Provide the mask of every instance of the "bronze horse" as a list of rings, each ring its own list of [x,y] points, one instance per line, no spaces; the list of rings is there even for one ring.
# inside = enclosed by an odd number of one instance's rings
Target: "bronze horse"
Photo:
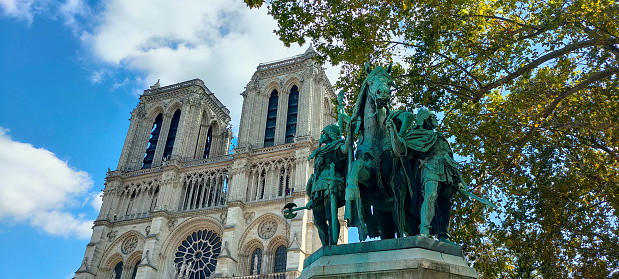
[[[364,240],[368,237],[380,237],[384,239],[418,234],[419,218],[416,210],[408,210],[414,208],[420,198],[420,190],[415,188],[414,163],[405,157],[395,156],[392,146],[392,138],[386,124],[388,118],[392,112],[390,107],[391,101],[391,88],[395,87],[391,74],[391,65],[386,69],[378,65],[372,71],[367,64],[365,70],[369,74],[362,86],[347,128],[347,137],[352,138],[357,135],[355,155],[353,159],[353,152],[348,152],[348,158],[349,169],[347,179],[346,199],[347,203],[345,217],[351,226],[358,227],[360,240]],[[353,150],[352,141],[348,149]],[[402,122],[395,121],[400,127]]]

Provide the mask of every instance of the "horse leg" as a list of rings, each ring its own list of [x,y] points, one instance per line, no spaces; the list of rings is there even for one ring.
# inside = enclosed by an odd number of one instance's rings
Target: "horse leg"
[[[369,208],[371,205],[360,191],[360,184],[368,180],[369,178],[369,172],[365,167],[365,163],[361,158],[352,162],[350,173],[346,176],[346,184],[345,197],[346,203],[345,218],[353,222],[353,226],[357,227],[359,231],[359,239],[364,241],[367,236],[374,237],[374,227],[372,217]]]

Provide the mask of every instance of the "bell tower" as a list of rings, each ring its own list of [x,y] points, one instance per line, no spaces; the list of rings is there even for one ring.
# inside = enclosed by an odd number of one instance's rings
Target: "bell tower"
[[[323,127],[336,121],[331,100],[336,97],[322,67],[311,58],[316,54],[311,47],[303,54],[285,59],[260,64],[243,92],[243,105],[237,146],[234,152],[234,162],[231,169],[232,174],[228,199],[228,227],[233,228],[224,232],[224,238],[231,242],[229,258],[220,257],[219,276],[250,275],[258,271],[268,273],[284,270],[291,272],[302,270],[304,258],[322,246],[316,229],[313,225],[311,213],[301,211],[291,220],[284,219],[281,212],[283,206],[291,202],[303,207],[309,199],[305,192],[305,186],[313,170],[313,165],[307,158],[316,147]],[[263,262],[268,266],[258,265],[260,252],[276,253],[277,246],[287,245],[287,258],[285,268],[276,269],[271,266],[273,262]],[[271,236],[261,234],[267,227],[267,215],[273,223],[283,227]],[[341,228],[341,242],[347,242],[347,229]],[[250,217],[260,216],[254,223],[240,217]],[[262,217],[265,221],[258,222]]]
[[[199,159],[222,156],[228,153],[231,136],[229,111],[199,79],[195,79],[170,86],[160,87],[159,82],[144,92],[137,107],[132,112],[131,122],[117,170],[132,171],[162,166],[162,162],[175,158],[190,158]]]
[[[304,188],[314,166],[306,159],[316,147],[323,127],[334,122],[331,100],[336,97],[323,69],[312,58],[315,54],[311,46],[304,54],[281,60],[260,64],[243,93],[243,103],[238,143],[231,155],[229,150],[232,137],[229,111],[199,79],[195,79],[163,87],[158,82],[143,93],[137,106],[131,113],[130,125],[116,171],[107,172],[101,211],[93,227],[93,234],[75,278],[79,279],[214,278],[254,278],[258,274],[272,274],[274,278],[297,278],[302,268],[303,259],[320,247],[320,240],[312,222],[312,213],[301,212],[291,220],[284,219],[281,208],[290,201],[302,206],[308,201]],[[342,228],[341,241],[347,243],[346,230]]]

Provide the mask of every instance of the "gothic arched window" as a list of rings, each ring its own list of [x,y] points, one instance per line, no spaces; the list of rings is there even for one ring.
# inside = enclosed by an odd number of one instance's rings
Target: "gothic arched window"
[[[112,277],[114,279],[121,279],[122,276],[123,264],[124,263],[120,262],[114,267],[114,269]]]
[[[261,176],[261,180],[259,182],[258,196],[257,199],[262,199],[264,198],[266,182],[266,170],[263,169],[262,172]]]
[[[284,167],[285,168],[281,168],[279,178],[278,196],[289,195],[290,195],[290,175],[286,168]]]
[[[174,261],[175,271],[174,278],[180,277],[184,278],[201,279],[208,279],[214,271],[217,263],[217,259],[221,251],[221,240],[218,234],[210,230],[200,230],[193,233],[186,238],[177,249]]]
[[[151,130],[151,134],[145,156],[143,160],[143,164],[142,169],[149,168],[151,167],[159,136],[161,129],[162,122],[163,118],[161,112],[155,119]]]
[[[132,277],[130,278],[134,279],[136,278],[137,274],[138,265],[142,262],[140,261],[138,261],[135,265],[133,271]]]
[[[286,270],[287,253],[287,249],[285,245],[280,245],[276,250],[275,255],[274,272],[276,273],[281,272],[285,272]]]
[[[289,96],[288,103],[288,109],[286,125],[285,143],[292,143],[294,139],[296,132],[297,121],[298,107],[299,91],[296,85],[291,88]]]
[[[251,259],[251,264],[250,275],[257,275],[261,273],[262,254],[262,250],[260,248],[256,248],[252,254]]]
[[[170,125],[164,151],[163,156],[164,159],[169,158],[172,154],[174,144],[180,118],[181,111],[179,108],[174,114]]]
[[[210,154],[212,138],[212,127],[213,126],[209,127],[207,134],[206,143],[204,148],[203,157],[201,158],[208,158]]]
[[[157,186],[154,191],[151,189],[152,192],[153,191],[152,195],[151,206],[150,204],[149,211],[154,211],[157,202],[159,190],[159,186]]]
[[[278,98],[278,94],[277,90],[273,90],[269,99],[266,125],[264,141],[264,147],[274,146],[275,131],[277,114]]]

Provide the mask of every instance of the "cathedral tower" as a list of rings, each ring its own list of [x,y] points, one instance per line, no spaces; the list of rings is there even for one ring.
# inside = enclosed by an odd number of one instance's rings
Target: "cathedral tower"
[[[284,219],[280,210],[287,202],[294,202],[301,206],[306,203],[305,184],[313,170],[307,156],[315,149],[323,127],[334,122],[331,101],[335,96],[323,69],[310,58],[315,54],[310,47],[306,53],[283,60],[260,64],[242,95],[244,99],[237,146],[231,155],[229,151],[232,136],[229,111],[199,79],[162,87],[158,83],[145,90],[131,116],[131,122],[117,169],[107,173],[102,207],[93,228],[92,236],[76,278],[130,279],[135,278],[246,278],[258,274],[273,274],[274,278],[296,278],[302,268],[302,260],[321,246],[310,213],[301,212],[292,220]],[[347,242],[346,232],[343,228],[340,241]]]

